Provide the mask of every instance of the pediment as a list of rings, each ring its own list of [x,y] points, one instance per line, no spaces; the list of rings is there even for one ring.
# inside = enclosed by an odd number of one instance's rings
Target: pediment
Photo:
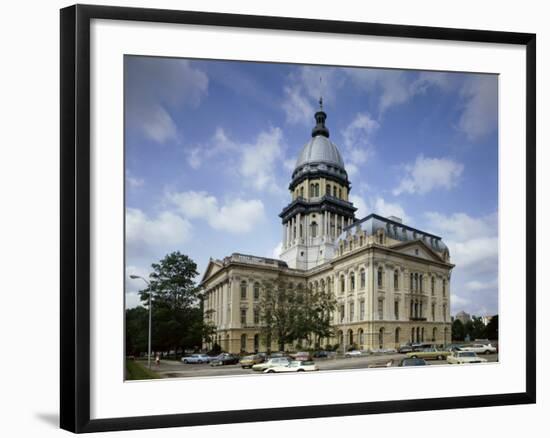
[[[421,258],[423,259],[440,262],[444,262],[443,258],[429,247],[421,240],[412,241],[398,244],[390,247],[393,250],[399,253]]]
[[[223,266],[221,262],[217,260],[211,259],[210,260],[201,280],[201,284],[205,282],[223,268]]]

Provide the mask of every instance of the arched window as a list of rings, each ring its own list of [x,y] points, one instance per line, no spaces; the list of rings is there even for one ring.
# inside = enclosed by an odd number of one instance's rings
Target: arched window
[[[340,278],[340,293],[344,293],[345,289],[345,277],[342,275]]]
[[[443,321],[447,322],[446,321],[447,313],[447,307],[444,303],[443,306]]]
[[[442,284],[442,295],[445,296],[446,294],[446,279],[443,279]]]
[[[358,334],[358,340],[360,345],[362,346],[364,343],[364,333],[363,329],[359,329]]]
[[[332,291],[332,279],[329,277],[327,280],[327,290],[330,294]]]
[[[257,353],[259,349],[259,334],[255,334],[254,337],[254,352]]]
[[[394,290],[399,290],[399,273],[397,269],[394,272]]]
[[[437,328],[435,327],[433,328],[432,337],[432,342],[436,342],[437,336]]]
[[[435,277],[432,276],[431,279],[431,291],[432,297],[435,293]]]
[[[304,188],[303,185],[300,189],[300,197],[304,198],[302,197],[304,197]]]
[[[435,321],[435,305],[436,304],[432,303],[431,308],[431,312],[432,320]]]
[[[383,348],[384,346],[384,328],[380,328],[379,333],[379,348]]]
[[[303,227],[301,222],[299,225],[299,237],[302,238],[303,236]]]
[[[241,298],[242,300],[246,300],[247,298],[247,282],[243,280],[240,284]]]
[[[382,288],[383,286],[383,271],[382,267],[379,267],[377,273],[377,283],[379,288]]]
[[[327,184],[326,189],[326,194],[327,196],[331,196],[331,188],[330,184]]]
[[[394,346],[398,347],[400,343],[400,332],[401,330],[398,326],[395,331],[395,337],[394,341],[396,345]]]
[[[366,273],[365,269],[361,269],[360,274],[360,288],[363,289],[365,288],[366,284]]]
[[[339,188],[339,196],[338,196],[341,200],[342,198],[342,190],[343,189]]]
[[[378,238],[378,243],[382,245],[384,242],[384,237],[383,233],[379,233]]]
[[[355,290],[355,276],[354,272],[351,272],[350,275],[350,290],[353,291]]]
[[[312,222],[311,227],[311,234],[313,238],[317,237],[317,227],[318,227],[316,222]]]
[[[362,234],[360,237],[360,246],[363,246],[364,240],[364,238]]]
[[[315,183],[315,196],[318,197],[319,197],[320,191],[320,186],[318,182],[316,185]]]
[[[247,342],[247,336],[246,334],[242,334],[241,337],[241,351],[242,351],[246,352]]]
[[[310,186],[310,197],[314,197],[315,195],[314,190],[315,192],[315,187],[313,183],[311,183]]]
[[[260,286],[258,282],[257,281],[254,285],[254,300],[259,300],[260,296]]]

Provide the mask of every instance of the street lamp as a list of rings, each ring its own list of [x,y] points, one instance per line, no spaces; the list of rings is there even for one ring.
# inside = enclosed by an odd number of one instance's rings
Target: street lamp
[[[148,303],[149,311],[148,336],[148,368],[151,369],[151,338],[152,316],[152,292],[153,291],[149,290],[149,305]],[[130,275],[128,276],[132,279],[139,279],[143,280],[148,286],[150,290],[150,282],[144,278],[140,276],[136,275]]]

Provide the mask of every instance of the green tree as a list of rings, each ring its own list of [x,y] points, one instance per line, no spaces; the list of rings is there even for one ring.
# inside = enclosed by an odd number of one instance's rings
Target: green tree
[[[158,351],[179,351],[188,348],[200,348],[203,339],[209,337],[213,330],[212,326],[204,322],[202,304],[202,297],[195,283],[195,278],[198,274],[196,264],[191,258],[176,251],[167,255],[158,263],[152,264],[152,271],[149,277],[149,286],[140,292],[141,301],[147,306],[151,293],[152,303],[152,349]]]
[[[309,348],[320,343],[322,338],[327,338],[333,335],[331,324],[331,316],[337,303],[332,294],[322,288],[307,288],[300,284],[296,288],[292,287],[286,282],[281,280],[263,282],[262,293],[259,306],[263,337],[266,341],[270,339],[276,340],[280,350],[284,351],[286,344],[296,341],[305,341]]]
[[[268,346],[269,346],[272,340],[277,342],[280,351],[284,351],[286,344],[293,342],[300,331],[303,323],[303,314],[300,314],[300,301],[304,298],[300,296],[303,288],[300,286],[296,288],[288,286],[290,285],[281,279],[275,280],[267,280],[262,283],[262,291],[259,304],[260,318],[262,329],[262,336]]]
[[[452,324],[452,339],[455,340],[459,341],[463,341],[465,336],[465,327],[461,320],[457,319],[455,319]]]
[[[498,340],[498,315],[494,315],[489,322],[486,328],[486,334],[488,339],[491,340]]]
[[[125,335],[126,341],[126,354],[128,355],[139,356],[141,352],[147,351],[148,335],[148,310],[141,306],[138,307],[127,309],[125,313],[126,325]]]

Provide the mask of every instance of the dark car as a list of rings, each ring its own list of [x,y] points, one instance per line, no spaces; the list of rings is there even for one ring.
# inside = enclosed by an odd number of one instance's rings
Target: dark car
[[[313,353],[313,357],[316,358],[328,358],[329,356],[329,352],[325,351],[317,351]]]
[[[223,353],[218,356],[212,359],[210,363],[211,366],[221,366],[225,365],[238,364],[240,359],[239,356],[227,353]]]
[[[404,358],[399,364],[399,366],[421,366],[428,365],[426,361],[424,359],[420,358]]]
[[[399,352],[397,353],[403,353],[401,354],[413,352],[413,347],[410,345],[403,345],[399,347],[397,351]]]

